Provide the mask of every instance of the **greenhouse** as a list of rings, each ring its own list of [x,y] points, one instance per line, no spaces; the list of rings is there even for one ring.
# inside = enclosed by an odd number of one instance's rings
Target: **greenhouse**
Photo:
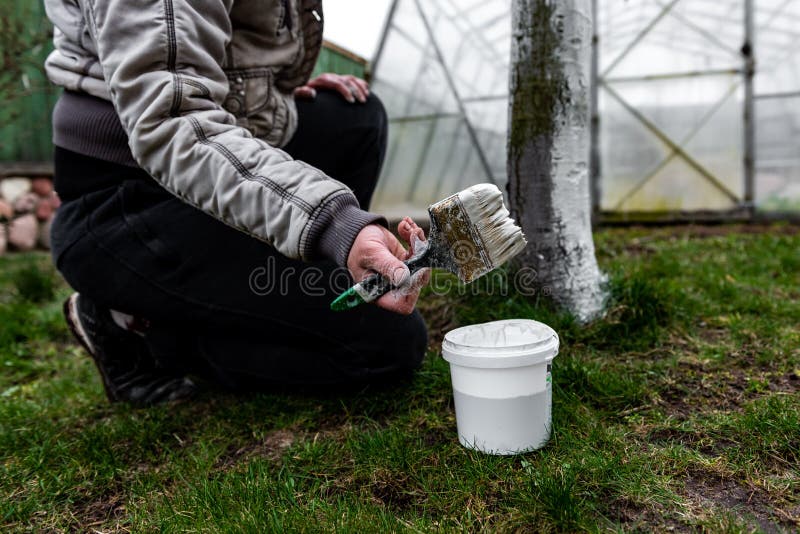
[[[606,219],[719,219],[796,213],[800,206],[800,0],[670,0],[596,0],[593,7],[596,20],[593,65],[595,107],[593,125],[592,177],[594,209]],[[372,63],[375,88],[386,104],[392,123],[389,153],[375,204],[387,213],[416,213],[428,203],[475,182],[490,181],[502,185],[506,179],[505,150],[508,64],[510,41],[510,0],[394,0],[389,8],[385,28]]]
[[[691,220],[797,216],[800,211],[800,0],[594,0],[595,36],[591,70],[594,78],[591,164],[593,207],[600,220]],[[425,206],[470,184],[489,181],[502,186],[506,179],[507,84],[511,38],[511,0],[382,0],[358,9],[364,17],[357,28],[350,24],[355,6],[347,0],[327,0],[325,6],[327,43],[316,69],[363,75],[368,71],[375,92],[383,99],[391,120],[389,151],[373,207],[391,216],[424,214]],[[15,0],[5,25],[20,30],[3,46],[24,58],[19,81],[6,75],[0,131],[0,175],[47,174],[50,168],[50,110],[59,93],[45,79],[40,67],[50,48],[50,24],[41,5]],[[358,47],[358,38],[370,31],[369,44]]]

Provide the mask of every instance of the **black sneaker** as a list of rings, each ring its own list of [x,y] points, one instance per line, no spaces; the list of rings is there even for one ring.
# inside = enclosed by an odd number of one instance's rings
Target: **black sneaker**
[[[150,353],[143,338],[118,326],[111,317],[109,310],[102,309],[86,298],[74,293],[64,303],[64,314],[71,331],[93,359],[101,375],[108,399],[112,402],[127,402],[139,406],[145,406],[187,399],[195,393],[197,388],[192,381],[175,370],[162,367]]]

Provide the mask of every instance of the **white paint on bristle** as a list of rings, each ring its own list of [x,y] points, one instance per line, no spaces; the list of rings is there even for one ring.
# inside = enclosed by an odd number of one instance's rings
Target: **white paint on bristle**
[[[486,252],[495,268],[500,266],[523,250],[527,243],[521,229],[510,216],[509,212],[503,202],[503,195],[499,188],[493,184],[484,183],[475,185],[458,193],[458,197],[470,220],[481,237],[486,248]]]

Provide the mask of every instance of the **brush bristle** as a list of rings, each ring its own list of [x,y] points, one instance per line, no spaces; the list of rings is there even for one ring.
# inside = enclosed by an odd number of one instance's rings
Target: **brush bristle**
[[[495,268],[500,266],[523,250],[528,243],[521,229],[510,216],[509,212],[503,202],[503,194],[495,184],[477,184],[458,193],[458,197],[470,220],[481,237],[486,248],[486,252]]]

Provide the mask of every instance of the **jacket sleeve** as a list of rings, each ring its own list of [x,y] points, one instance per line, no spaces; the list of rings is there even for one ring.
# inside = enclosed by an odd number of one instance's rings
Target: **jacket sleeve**
[[[268,243],[288,257],[309,260],[325,254],[343,265],[356,234],[366,225],[381,218],[360,210],[356,199],[347,186],[258,139],[234,123],[236,119],[220,106],[228,91],[228,82],[221,67],[232,30],[228,14],[233,0],[90,0],[91,29],[112,101],[129,137],[131,151],[138,164],[173,194],[226,223]]]

